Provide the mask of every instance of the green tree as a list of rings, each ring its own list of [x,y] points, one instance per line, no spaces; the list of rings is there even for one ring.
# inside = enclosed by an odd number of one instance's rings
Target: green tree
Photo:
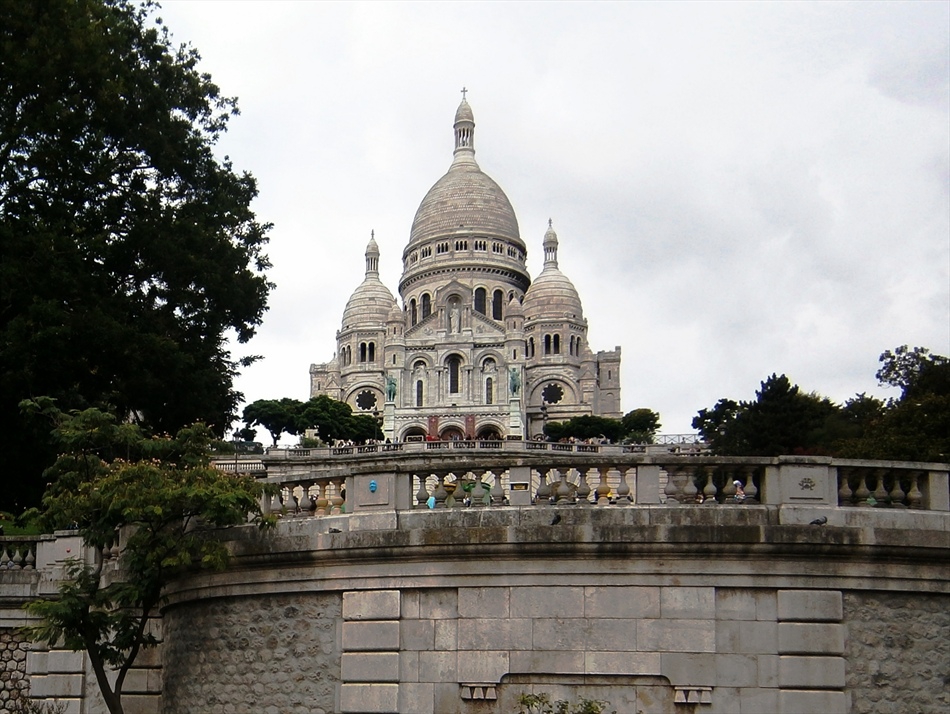
[[[778,376],[774,374],[761,383],[754,401],[744,402],[722,399],[710,410],[700,410],[692,425],[710,445],[714,453],[725,455],[770,456],[785,454],[806,454],[829,453],[831,448],[828,438],[828,422],[836,418],[839,408],[829,400],[818,395],[804,393],[784,375]]]
[[[258,425],[263,426],[271,434],[274,446],[277,445],[280,435],[285,432],[292,435],[300,434],[301,413],[304,405],[297,400],[289,398],[283,398],[278,400],[258,400],[246,406],[243,412],[243,419],[248,428]]]
[[[317,429],[320,436],[324,441],[331,442],[336,439],[360,442],[380,437],[381,435],[376,419],[371,415],[366,413],[354,414],[349,404],[332,398],[326,395],[318,395],[302,405],[297,423],[298,433],[310,429]]]
[[[620,420],[597,416],[585,415],[570,419],[565,422],[551,422],[546,425],[545,433],[551,440],[558,441],[564,438],[574,438],[584,440],[605,438],[614,443],[619,442],[624,435],[624,426]]]
[[[250,478],[224,473],[210,466],[208,448],[213,435],[205,425],[197,424],[181,429],[175,437],[147,438],[136,424],[118,424],[112,415],[93,408],[65,415],[49,399],[23,402],[26,411],[52,420],[54,440],[64,452],[44,474],[52,481],[43,498],[42,520],[48,528],[77,528],[86,545],[98,553],[93,565],[73,560],[70,570],[71,578],[62,584],[56,597],[31,601],[26,608],[41,621],[24,629],[30,639],[73,650],[85,650],[110,714],[123,714],[122,693],[128,671],[141,650],[158,643],[146,626],[163,601],[164,586],[185,570],[196,567],[223,568],[229,556],[225,544],[213,535],[221,529],[246,523],[249,517],[266,526],[274,521],[262,515],[259,504],[266,487]],[[98,555],[117,543],[120,549],[118,570],[104,568],[105,557]],[[117,454],[136,454],[133,458],[116,458]]]
[[[623,426],[623,441],[635,443],[653,443],[656,435],[660,428],[660,415],[651,409],[639,408],[626,413],[621,421]]]
[[[213,148],[237,107],[198,69],[195,49],[174,46],[166,29],[151,18],[155,5],[136,6],[127,0],[0,0],[0,281],[0,419],[6,433],[5,466],[19,475],[4,493],[14,507],[38,502],[42,489],[38,476],[55,456],[47,434],[23,423],[17,406],[22,398],[52,395],[64,409],[98,406],[154,429],[173,432],[188,423],[204,420],[222,435],[242,396],[232,388],[236,371],[254,358],[234,359],[227,346],[228,335],[246,343],[260,323],[271,286],[262,272],[270,266],[263,251],[269,226],[258,222],[249,206],[257,191],[254,179],[215,157]]]

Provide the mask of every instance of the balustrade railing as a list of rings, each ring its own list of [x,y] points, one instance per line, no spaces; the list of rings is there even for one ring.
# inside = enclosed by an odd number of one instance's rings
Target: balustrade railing
[[[511,442],[459,440],[339,447],[325,460],[319,455],[309,462],[305,473],[293,458],[268,458],[267,481],[278,484],[280,492],[266,503],[264,509],[288,517],[335,515],[370,508],[390,510],[565,505],[584,507],[621,507],[639,505],[726,507],[765,505],[794,505],[862,508],[866,507],[950,511],[948,465],[838,460],[822,457],[751,458],[641,454],[616,446],[525,441],[510,449]],[[340,462],[337,456],[346,449],[353,461]],[[347,499],[348,485],[359,498]],[[376,487],[388,489],[376,496]]]
[[[20,536],[0,537],[0,569],[15,570],[33,570],[36,562],[36,547],[40,537]]]

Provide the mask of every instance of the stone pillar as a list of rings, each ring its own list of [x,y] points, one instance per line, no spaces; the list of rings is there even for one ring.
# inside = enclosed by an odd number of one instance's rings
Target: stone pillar
[[[778,674],[780,711],[785,712],[822,712],[828,714],[845,714],[849,705],[845,693],[844,627],[841,623],[844,614],[841,591],[820,590],[779,590],[777,594],[778,640],[779,667]]]
[[[513,396],[509,398],[509,418],[508,437],[524,438],[524,420],[521,408],[521,401],[519,396]]]
[[[382,427],[384,439],[389,438],[393,443],[396,439],[395,430],[395,402],[386,402],[384,406],[383,417],[383,427]]]
[[[512,466],[509,471],[509,505],[516,506],[527,506],[531,505],[531,469],[527,466]]]
[[[400,646],[400,594],[398,590],[352,591],[343,593],[343,606],[340,711],[344,713],[387,714],[399,714]]]

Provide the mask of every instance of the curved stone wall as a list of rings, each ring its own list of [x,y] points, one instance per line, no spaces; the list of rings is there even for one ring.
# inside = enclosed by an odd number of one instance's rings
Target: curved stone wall
[[[946,514],[906,514],[918,529],[894,529],[896,515],[864,510],[862,526],[781,525],[791,517],[774,506],[684,509],[657,506],[607,509],[515,508],[424,511],[287,519],[269,536],[249,527],[235,532],[233,565],[228,571],[181,580],[171,591],[165,618],[165,700],[167,713],[390,712],[401,714],[511,714],[520,694],[547,694],[554,700],[601,699],[620,711],[666,714],[690,710],[698,713],[894,711],[895,703],[910,703],[914,712],[940,711],[939,672],[946,673],[947,556],[950,551]],[[887,662],[888,682],[916,678],[912,695],[899,688],[883,693],[881,678],[871,671],[872,661]]]
[[[21,703],[21,698],[26,696],[29,685],[26,675],[26,662],[29,643],[24,640],[15,629],[0,629],[0,714],[12,714],[18,711]]]

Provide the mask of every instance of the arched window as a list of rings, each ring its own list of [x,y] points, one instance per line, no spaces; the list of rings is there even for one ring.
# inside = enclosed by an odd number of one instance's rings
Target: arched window
[[[460,392],[460,358],[453,356],[448,359],[447,364],[449,371],[449,393],[456,394]]]
[[[494,320],[502,320],[502,310],[503,292],[500,290],[495,290],[493,294],[492,303],[492,316]]]
[[[423,380],[416,380],[416,406],[419,407],[423,406]]]
[[[485,404],[489,405],[493,404],[493,378],[489,377],[485,381]]]
[[[411,326],[415,326],[417,323],[417,304],[414,298],[410,302],[410,322]]]
[[[375,362],[375,343],[371,341],[368,345],[368,362]]]
[[[553,335],[553,354],[560,354],[560,338],[558,334]]]
[[[576,352],[579,356],[581,349],[581,338],[577,337],[575,346]]]
[[[427,293],[422,295],[421,300],[421,319],[426,319],[431,313],[431,298]]]
[[[551,354],[551,336],[552,335],[548,334],[544,336],[544,354],[546,355]]]
[[[535,345],[533,337],[530,337],[527,346],[527,353],[528,351],[527,358],[533,358],[535,354]]]
[[[366,362],[367,358],[367,346],[365,342],[361,342],[359,346],[359,360],[362,364],[362,362]]]
[[[575,337],[572,335],[570,338],[569,349],[569,354],[574,356],[575,352]]]
[[[479,313],[485,315],[486,313],[486,290],[483,288],[477,288],[474,293],[474,310]]]

